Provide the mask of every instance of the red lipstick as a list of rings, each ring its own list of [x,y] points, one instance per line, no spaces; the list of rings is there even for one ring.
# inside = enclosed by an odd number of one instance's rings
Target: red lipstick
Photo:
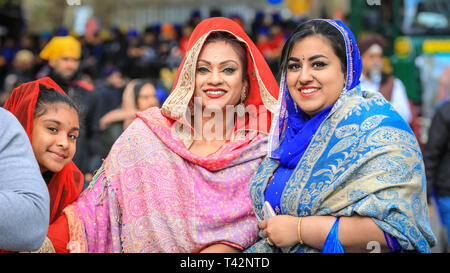
[[[205,89],[204,92],[209,98],[219,98],[223,96],[227,93],[224,89],[220,88],[207,88],[209,89]]]
[[[313,96],[319,92],[320,90],[320,88],[319,87],[311,86],[302,86],[298,88],[299,94],[303,97],[308,98]]]

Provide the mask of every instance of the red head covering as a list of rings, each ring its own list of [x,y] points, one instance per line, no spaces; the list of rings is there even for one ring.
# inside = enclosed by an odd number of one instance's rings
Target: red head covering
[[[194,30],[190,37],[187,48],[187,52],[178,70],[176,78],[170,95],[167,99],[162,107],[162,113],[166,116],[175,120],[183,116],[189,102],[193,96],[195,84],[195,71],[197,59],[201,49],[208,36],[212,33],[221,31],[233,34],[238,40],[246,45],[248,66],[247,71],[249,78],[250,88],[248,97],[245,102],[246,106],[253,105],[258,109],[258,113],[256,113],[258,121],[261,119],[267,120],[267,126],[262,131],[268,132],[270,128],[271,117],[268,111],[261,112],[258,106],[263,105],[271,112],[274,112],[276,107],[279,87],[273,74],[263,56],[241,26],[232,20],[221,17],[214,17],[202,21]]]
[[[84,179],[82,174],[72,161],[59,172],[54,174],[48,185],[48,187],[50,198],[50,224],[60,216],[63,209],[72,202],[77,199],[83,187]],[[13,90],[12,94],[6,102],[4,108],[14,114],[24,128],[31,142],[32,140],[32,135],[35,109],[39,93],[39,85],[41,84],[50,89],[54,89],[64,94],[66,93],[52,80],[48,77],[24,84],[23,84]]]

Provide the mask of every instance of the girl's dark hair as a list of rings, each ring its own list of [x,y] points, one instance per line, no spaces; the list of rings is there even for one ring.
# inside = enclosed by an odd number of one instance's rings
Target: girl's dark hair
[[[48,106],[53,104],[60,103],[64,103],[66,104],[75,110],[81,123],[81,107],[76,103],[68,96],[54,89],[50,89],[40,83],[39,88],[39,93],[38,98],[36,104],[34,116],[37,117],[44,115],[48,111]]]
[[[296,27],[292,34],[286,42],[284,46],[282,51],[280,67],[282,72],[287,66],[287,61],[290,54],[295,43],[309,36],[320,35],[326,38],[329,42],[336,56],[340,59],[341,63],[341,70],[346,76],[347,72],[347,61],[346,48],[345,41],[340,31],[326,21],[318,20],[310,20],[304,23],[303,23]]]
[[[214,32],[209,35],[204,44],[204,46],[209,43],[224,41],[230,43],[235,50],[235,51],[242,62],[243,64],[243,77],[244,81],[247,81],[250,85],[249,76],[247,70],[248,66],[247,53],[247,49],[246,45],[238,40],[233,34],[223,31],[217,31],[219,32]]]

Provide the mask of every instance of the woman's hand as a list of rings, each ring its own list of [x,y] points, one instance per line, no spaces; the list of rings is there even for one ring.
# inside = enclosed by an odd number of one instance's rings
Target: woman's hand
[[[265,220],[259,223],[259,228],[262,229],[262,233],[265,238],[269,238],[270,242],[278,247],[282,248],[286,247],[290,247],[298,243],[297,225],[300,218],[286,215],[278,215]]]
[[[340,218],[338,237],[343,247],[345,252],[367,252],[368,243],[374,241],[379,243],[382,251],[389,251],[384,235],[383,230],[369,217],[355,215]],[[259,223],[259,227],[262,231],[264,237],[270,239],[268,243],[272,243],[280,248],[289,247],[299,242],[298,237],[298,224],[299,218],[286,215],[279,215],[270,218]],[[322,249],[328,235],[332,226],[337,218],[333,216],[308,216],[303,218],[301,225],[301,237],[305,245],[318,249]]]

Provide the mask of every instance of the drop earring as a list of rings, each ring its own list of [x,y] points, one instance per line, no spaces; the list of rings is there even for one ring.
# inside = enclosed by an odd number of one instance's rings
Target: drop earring
[[[240,102],[236,107],[236,112],[239,117],[241,117],[245,115],[245,105],[244,103],[246,99],[247,95],[247,91],[245,88],[243,93],[242,91],[240,98]]]

